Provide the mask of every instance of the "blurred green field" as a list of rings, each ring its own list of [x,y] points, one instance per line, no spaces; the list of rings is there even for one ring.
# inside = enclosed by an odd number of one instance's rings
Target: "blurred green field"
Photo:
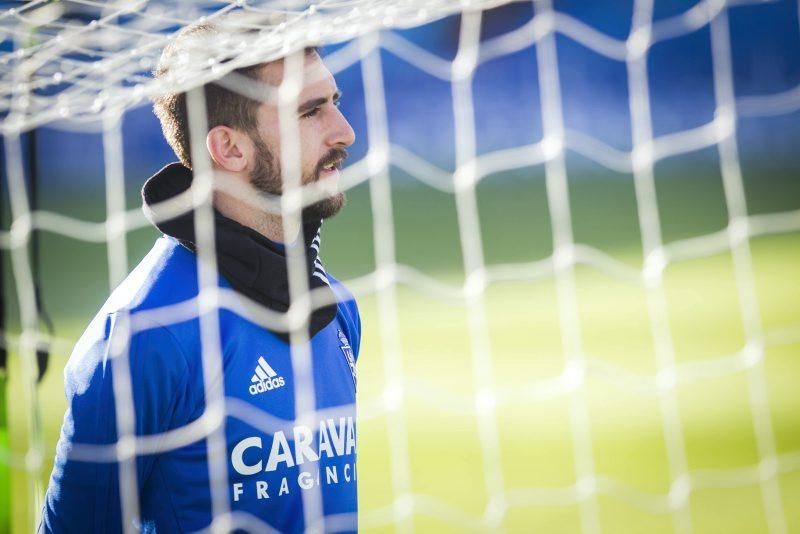
[[[565,364],[554,279],[495,283],[485,293],[493,375],[491,385],[511,399],[498,405],[495,420],[503,485],[511,505],[499,518],[499,527],[509,532],[576,532],[581,530],[581,504],[574,501],[537,507],[525,502],[526,489],[562,491],[576,485],[576,444],[570,425],[571,403],[586,403],[595,474],[627,488],[624,492],[601,492],[597,497],[599,522],[604,532],[672,532],[674,515],[649,512],[636,504],[636,495],[667,495],[671,482],[659,397],[647,385],[657,370],[645,289],[616,280],[593,268],[581,266],[575,271],[582,346],[594,370],[609,365],[635,376],[645,391],[633,391],[592,371],[578,393],[537,400],[525,396],[531,385],[561,375]],[[404,400],[398,413],[405,420],[405,435],[382,410],[387,379],[381,337],[381,316],[375,294],[359,297],[364,330],[359,368],[359,463],[361,523],[363,531],[393,531],[392,510],[410,502],[393,491],[391,440],[406,440],[414,513],[409,523],[422,533],[484,529],[489,496],[473,395],[488,383],[475,383],[466,307],[441,301],[412,287],[399,286],[397,294]],[[800,232],[752,239],[754,277],[763,327],[770,336],[762,366],[679,384],[675,391],[690,471],[732,474],[725,487],[695,487],[687,502],[694,532],[766,532],[767,526],[761,486],[752,477],[732,476],[760,462],[748,380],[764,378],[777,453],[786,459],[776,477],[789,532],[800,532],[800,320]],[[676,360],[679,365],[708,362],[741,351],[745,341],[731,254],[724,253],[671,265],[665,271],[665,291]],[[478,201],[487,264],[529,261],[548,257],[552,251],[550,218],[541,169],[486,181],[478,186]],[[464,281],[454,197],[400,179],[392,192],[397,260],[455,287]],[[51,235],[42,236],[43,292],[60,337],[74,340],[108,293],[105,247]],[[634,189],[630,177],[571,173],[570,194],[575,240],[596,247],[636,269],[642,262]],[[660,168],[657,174],[662,227],[666,242],[721,230],[728,221],[720,178],[714,167],[698,165],[691,172]],[[323,256],[329,271],[344,281],[375,270],[372,211],[368,188],[360,186],[349,193],[349,207],[325,227]],[[800,209],[800,176],[795,172],[745,173],[749,209],[752,214]],[[41,482],[46,483],[64,407],[61,372],[68,353],[55,354],[48,374],[39,389],[46,453]],[[19,405],[18,365],[12,365],[7,406],[12,452],[23,454],[27,449],[24,407]],[[32,530],[24,472],[11,471],[11,501],[0,502],[0,509],[11,510],[13,533]],[[102,201],[69,201],[68,195],[51,195],[41,207],[91,220],[102,220]],[[149,247],[156,232],[146,229],[130,233],[129,260],[133,265]]]

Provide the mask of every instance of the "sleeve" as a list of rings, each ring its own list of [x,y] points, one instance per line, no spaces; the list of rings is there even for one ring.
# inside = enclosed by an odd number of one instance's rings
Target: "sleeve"
[[[356,360],[358,359],[360,351],[361,333],[362,332],[361,325],[360,313],[357,304],[355,300],[352,301],[354,320],[355,325],[354,344],[353,349]]]
[[[104,320],[96,319],[78,343],[65,370],[65,388],[67,407],[39,528],[39,532],[118,532],[130,530],[131,525],[123,529],[118,461],[106,456],[88,459],[79,449],[78,444],[107,445],[117,441],[117,405],[125,401],[115,395],[111,348],[123,334],[115,326],[117,315],[112,315]],[[164,327],[155,327],[135,334],[128,345],[128,355],[135,433],[140,436],[162,432],[180,424],[182,417],[178,403],[187,384],[187,364],[173,335]],[[137,485],[136,492],[140,496],[156,457],[137,455],[135,472]],[[123,409],[131,409],[130,402]]]

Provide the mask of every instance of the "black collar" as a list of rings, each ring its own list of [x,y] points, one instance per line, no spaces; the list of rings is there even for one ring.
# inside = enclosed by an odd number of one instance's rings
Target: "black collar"
[[[217,268],[235,290],[269,309],[283,313],[287,311],[290,303],[286,259],[283,247],[269,240],[254,230],[224,216],[215,209],[215,240],[217,259]],[[190,208],[175,217],[163,221],[158,215],[158,204],[188,190],[191,185],[193,177],[191,170],[179,163],[171,163],[145,182],[142,192],[145,213],[153,224],[162,232],[176,239],[189,250],[196,252],[193,212]],[[304,224],[302,233],[305,245],[309,286],[312,290],[330,292],[326,301],[335,302],[328,278],[319,258],[319,235],[321,220]],[[309,322],[309,333],[312,337],[330,323],[336,316],[336,304],[330,304],[313,310]],[[287,332],[273,332],[288,342]]]

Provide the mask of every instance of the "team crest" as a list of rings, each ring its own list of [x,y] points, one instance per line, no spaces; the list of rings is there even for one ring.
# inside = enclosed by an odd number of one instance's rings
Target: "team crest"
[[[345,357],[350,369],[354,385],[357,385],[356,371],[355,364],[355,360],[352,349],[347,338],[342,330],[338,330],[338,336],[341,343],[340,347]]]

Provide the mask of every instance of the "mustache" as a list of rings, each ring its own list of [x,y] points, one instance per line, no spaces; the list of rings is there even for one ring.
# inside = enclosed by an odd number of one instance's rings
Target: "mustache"
[[[324,167],[335,163],[336,170],[341,170],[342,163],[349,155],[346,149],[342,148],[333,148],[321,158],[317,166],[316,171],[317,177]]]

